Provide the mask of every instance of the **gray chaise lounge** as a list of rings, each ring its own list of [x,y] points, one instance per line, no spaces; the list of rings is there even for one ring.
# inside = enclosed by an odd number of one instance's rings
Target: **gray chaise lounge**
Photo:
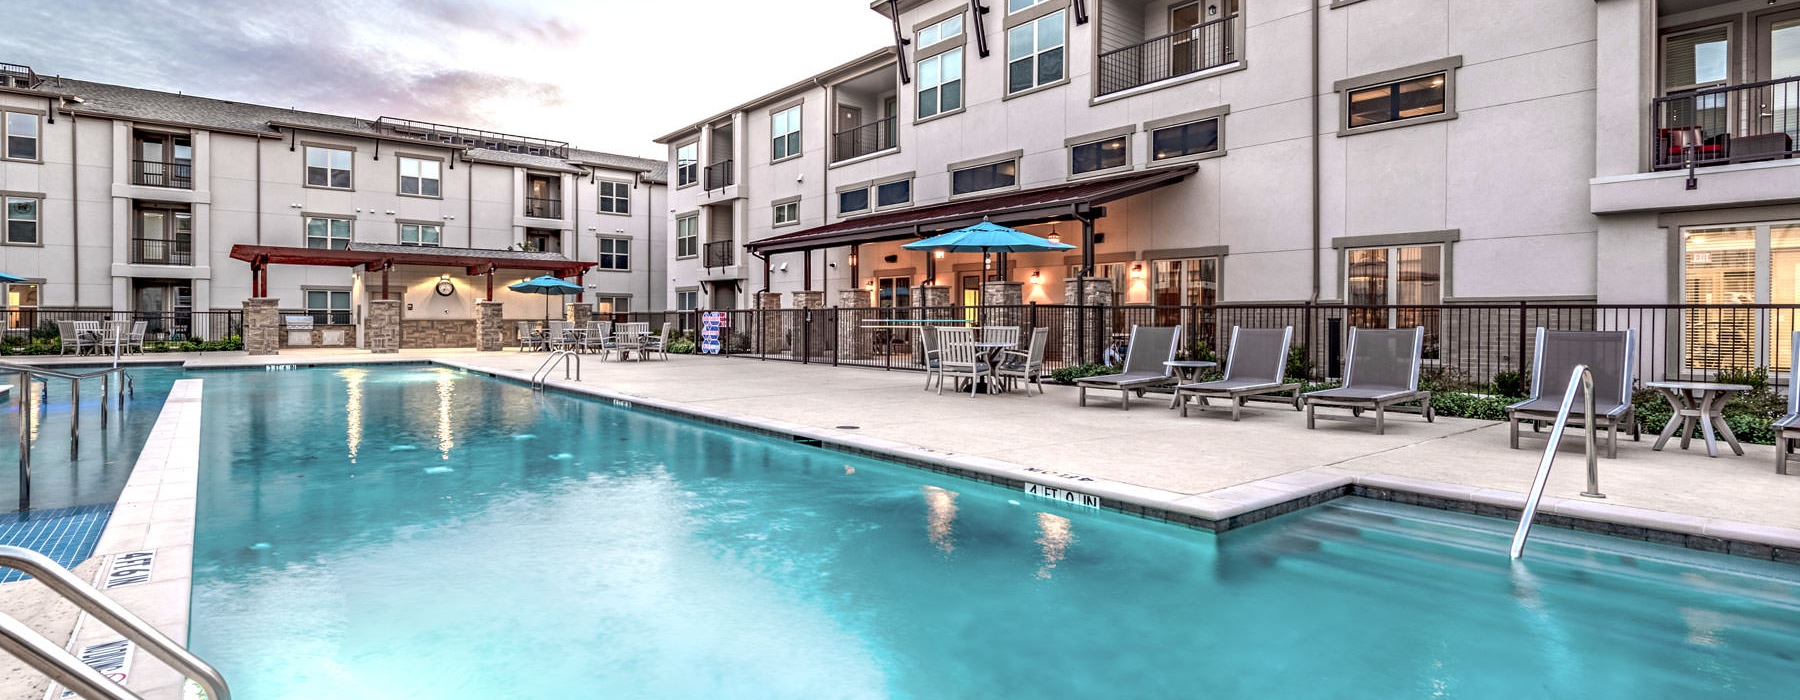
[[[1242,403],[1250,396],[1291,392],[1293,409],[1301,410],[1300,395],[1302,383],[1286,381],[1285,372],[1293,330],[1291,326],[1278,329],[1245,329],[1234,326],[1223,378],[1219,380],[1179,385],[1176,390],[1176,400],[1181,407],[1181,416],[1187,416],[1191,405],[1190,398],[1199,399],[1201,408],[1210,408],[1207,399],[1216,398],[1229,400],[1232,420],[1240,420]]]
[[[1130,396],[1133,391],[1141,393],[1144,388],[1172,383],[1172,369],[1164,363],[1173,360],[1178,346],[1179,327],[1133,326],[1122,373],[1089,377],[1077,380],[1080,406],[1086,406],[1088,389],[1121,390],[1121,409],[1129,410]]]
[[[1634,378],[1636,341],[1636,330],[1614,331],[1552,331],[1538,327],[1531,379],[1531,397],[1507,407],[1511,448],[1519,449],[1520,422],[1531,421],[1535,431],[1544,421],[1554,421],[1574,367],[1586,363],[1594,377],[1595,427],[1608,430],[1607,458],[1616,458],[1618,432],[1621,427],[1629,428],[1635,441],[1641,439],[1631,396]],[[1578,425],[1583,418],[1578,406],[1571,414],[1570,425]]]
[[[1788,406],[1786,414],[1771,424],[1776,436],[1776,470],[1778,474],[1788,474],[1787,463],[1794,446],[1794,441],[1800,440],[1800,386],[1790,379],[1788,390]],[[1790,372],[1795,368],[1800,368],[1800,331],[1795,331],[1792,338]]]
[[[1348,360],[1345,370],[1343,386],[1304,394],[1308,429],[1315,429],[1316,409],[1321,406],[1349,408],[1353,417],[1323,416],[1329,420],[1347,420],[1360,416],[1364,410],[1374,410],[1376,435],[1385,433],[1385,415],[1388,410],[1421,413],[1429,423],[1435,418],[1431,405],[1431,392],[1418,390],[1422,355],[1423,328],[1385,330],[1352,327],[1349,334]]]

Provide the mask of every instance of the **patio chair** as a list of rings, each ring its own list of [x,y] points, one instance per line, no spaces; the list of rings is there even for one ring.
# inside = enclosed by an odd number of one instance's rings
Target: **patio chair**
[[[661,327],[660,334],[649,336],[644,344],[640,354],[658,353],[664,361],[668,360],[667,345],[673,324],[669,322],[664,322]]]
[[[981,379],[989,374],[990,368],[983,355],[975,346],[974,330],[969,328],[937,328],[939,347],[939,380],[937,393],[941,396],[943,379],[949,377],[969,380],[970,396],[974,397]]]
[[[590,321],[587,326],[587,332],[581,339],[579,350],[583,352],[594,353],[603,352],[608,341],[612,327],[612,323],[608,321]]]
[[[1229,400],[1233,422],[1241,419],[1241,409],[1248,397],[1292,392],[1292,407],[1296,410],[1302,409],[1300,398],[1301,382],[1288,382],[1285,373],[1293,331],[1292,326],[1275,329],[1246,329],[1234,326],[1222,380],[1179,385],[1176,389],[1176,400],[1184,417],[1188,415],[1192,397],[1200,400],[1200,408],[1211,408],[1208,399],[1217,398]]]
[[[1531,378],[1531,397],[1507,407],[1511,448],[1519,449],[1520,422],[1531,421],[1535,433],[1545,421],[1555,420],[1574,367],[1585,363],[1593,374],[1596,427],[1608,431],[1607,458],[1616,458],[1618,430],[1628,426],[1635,441],[1641,439],[1631,395],[1634,382],[1636,331],[1553,331],[1538,327]],[[1579,409],[1571,414],[1570,425],[1580,425],[1583,418]]]
[[[918,332],[921,351],[921,360],[926,372],[926,380],[924,390],[930,390],[934,377],[938,380],[941,386],[942,377],[941,372],[939,338],[935,328],[929,327],[923,327]]]
[[[531,323],[527,321],[519,321],[517,325],[519,348],[519,352],[548,348],[546,338],[535,333]]]
[[[1794,447],[1794,441],[1800,440],[1800,389],[1789,375],[1790,381],[1788,389],[1787,412],[1772,424],[1776,439],[1776,470],[1778,474],[1788,474],[1787,461]],[[1789,368],[1800,368],[1800,330],[1793,333],[1791,345],[1792,359]]]
[[[129,352],[135,352],[142,355],[145,351],[144,344],[148,325],[148,321],[134,321],[126,339],[127,344],[126,349]]]
[[[58,354],[63,354],[72,349],[76,355],[80,355],[84,349],[94,347],[94,341],[91,336],[87,336],[77,330],[75,322],[67,320],[57,320],[56,323],[61,341]]]
[[[643,359],[643,353],[642,349],[648,332],[648,322],[626,322],[615,324],[615,332],[612,338],[604,347],[610,357],[612,352],[617,352],[621,361],[629,358],[631,352],[637,352],[639,361]]]
[[[1418,390],[1424,327],[1390,330],[1352,327],[1349,332],[1348,353],[1343,386],[1304,394],[1308,430],[1314,429],[1316,409],[1321,406],[1349,408],[1353,417],[1360,417],[1364,410],[1374,409],[1376,435],[1385,434],[1385,415],[1388,410],[1417,410],[1431,423],[1435,417],[1431,405],[1431,392]],[[1402,405],[1418,403],[1417,408]],[[1343,418],[1326,416],[1327,420]]]
[[[1049,331],[1047,327],[1034,328],[1027,351],[1009,350],[1003,352],[1001,361],[995,369],[996,376],[1025,381],[1025,392],[1028,397],[1031,383],[1037,384],[1040,394],[1044,393],[1042,378],[1044,371],[1044,358]]]
[[[1007,343],[1012,347],[1017,348],[1021,334],[1019,326],[985,326],[980,329],[980,341],[985,342]]]
[[[1167,384],[1173,381],[1172,369],[1165,363],[1174,359],[1179,344],[1179,327],[1133,326],[1121,373],[1089,377],[1077,380],[1079,393],[1078,406],[1086,406],[1088,389],[1121,390],[1121,410],[1129,410],[1131,393],[1136,391],[1141,398],[1144,388]]]
[[[571,332],[574,325],[568,321],[559,321],[553,320],[548,322],[547,341],[552,349],[563,350],[572,348],[578,339],[577,335]]]

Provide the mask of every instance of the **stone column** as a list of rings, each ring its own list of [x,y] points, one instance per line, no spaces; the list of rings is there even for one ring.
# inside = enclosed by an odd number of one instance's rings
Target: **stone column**
[[[281,329],[277,298],[252,298],[243,301],[243,343],[248,355],[277,355],[281,342]]]
[[[784,333],[783,314],[780,313],[781,305],[781,295],[776,292],[757,292],[757,312],[749,327],[733,332],[751,333],[756,343],[753,351],[768,354],[776,354],[783,351],[782,341]]]
[[[401,300],[371,300],[364,321],[364,336],[367,349],[374,353],[380,354],[397,353],[401,346]]]
[[[870,292],[860,289],[838,291],[837,328],[838,360],[843,361],[867,360],[874,356],[877,346],[892,345],[891,341],[896,335],[889,329],[863,330],[862,325],[879,317],[871,306]],[[876,340],[889,341],[877,344]]]
[[[915,307],[919,309],[914,316],[921,320],[943,320],[955,318],[955,310],[951,305],[951,288],[947,286],[926,284],[914,287],[913,300]],[[951,324],[931,323],[922,323],[920,333],[936,333],[936,329]],[[923,344],[914,342],[914,363],[923,365]]]
[[[565,319],[578,328],[585,328],[593,318],[596,305],[588,303],[569,303],[564,305]]]
[[[498,351],[504,349],[506,342],[506,325],[503,319],[504,302],[490,301],[477,301],[476,335],[476,350],[481,351]]]
[[[1112,342],[1111,314],[1103,309],[1112,304],[1113,284],[1110,278],[1090,278],[1065,280],[1065,304],[1093,307],[1082,311],[1071,309],[1066,312],[1063,335],[1071,339],[1065,346],[1071,356],[1066,360],[1071,363],[1104,362],[1106,347]]]

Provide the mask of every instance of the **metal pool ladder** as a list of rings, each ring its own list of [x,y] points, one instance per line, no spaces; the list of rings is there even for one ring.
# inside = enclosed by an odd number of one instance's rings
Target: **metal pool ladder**
[[[581,379],[581,359],[579,354],[572,350],[556,350],[532,374],[530,383],[533,390],[542,390],[559,360],[565,374],[565,380],[569,379],[572,364],[574,377],[577,382]]]
[[[1510,555],[1512,559],[1520,559],[1555,458],[1556,451],[1569,420],[1577,392],[1582,393],[1585,413],[1584,426],[1585,438],[1584,445],[1587,468],[1587,488],[1580,495],[1591,498],[1606,498],[1599,490],[1598,479],[1593,374],[1587,365],[1577,365],[1572,372],[1555,420],[1533,484],[1530,490],[1511,544]]]
[[[113,393],[114,382],[112,375],[117,375],[117,405],[122,410],[126,394],[135,395],[134,386],[130,375],[121,367],[115,366],[87,373],[76,373],[61,371],[45,367],[0,363],[0,372],[11,372],[18,376],[18,386],[15,390],[19,400],[20,416],[19,453],[19,483],[20,510],[30,509],[31,455],[32,437],[31,418],[33,401],[38,401],[34,383],[52,377],[70,380],[71,387],[70,440],[71,456],[79,452],[80,405],[81,380],[99,377],[102,381],[100,427],[106,429],[108,422],[108,394]]]
[[[209,700],[229,700],[229,689],[221,674],[209,665],[80,578],[42,554],[32,550],[13,546],[0,546],[0,566],[16,569],[32,576],[65,600],[69,601],[199,685]],[[106,700],[131,700],[139,697],[11,616],[0,612],[0,648],[84,698]]]

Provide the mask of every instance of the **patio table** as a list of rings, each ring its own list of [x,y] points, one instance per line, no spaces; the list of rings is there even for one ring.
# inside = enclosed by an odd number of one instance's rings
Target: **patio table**
[[[1212,361],[1190,360],[1172,360],[1163,362],[1164,365],[1173,369],[1177,376],[1176,386],[1196,382],[1201,370],[1217,367],[1217,363]],[[1179,408],[1179,395],[1172,398],[1170,408]],[[1174,388],[1165,389],[1174,395]],[[1159,387],[1153,390],[1160,391],[1165,390]]]
[[[998,393],[1002,385],[998,381],[990,382],[989,378],[995,378],[994,371],[997,366],[998,355],[1005,349],[1016,347],[1016,343],[998,342],[973,342],[971,344],[988,367],[988,372],[978,380],[977,393]]]
[[[1703,382],[1663,381],[1658,382],[1646,382],[1644,386],[1658,390],[1670,403],[1673,413],[1652,449],[1659,452],[1679,428],[1682,450],[1689,447],[1693,431],[1697,422],[1710,456],[1716,458],[1718,454],[1714,426],[1737,456],[1745,453],[1721,413],[1723,405],[1731,394],[1749,391],[1752,386]]]

